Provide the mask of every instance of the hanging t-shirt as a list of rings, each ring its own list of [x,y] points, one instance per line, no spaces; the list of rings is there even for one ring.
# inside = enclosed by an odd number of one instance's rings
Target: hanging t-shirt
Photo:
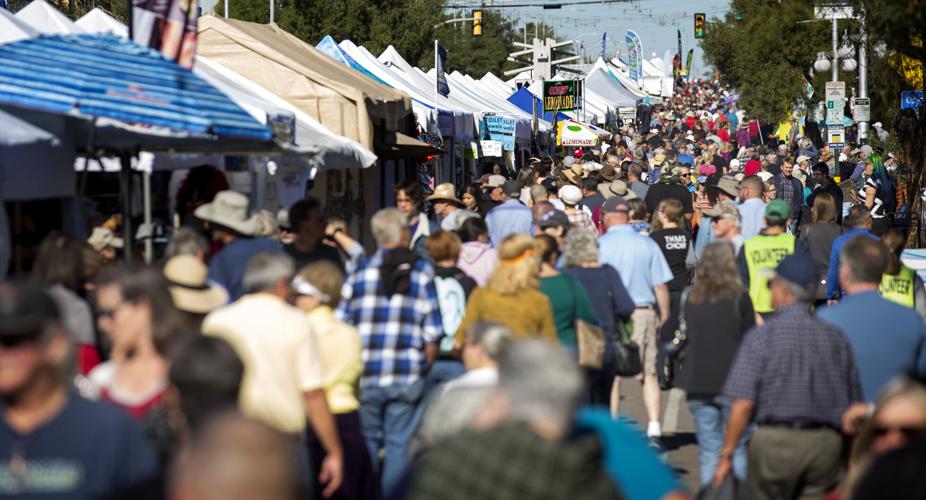
[[[682,291],[688,283],[688,271],[686,262],[691,244],[691,238],[689,233],[685,229],[677,228],[665,229],[652,233],[650,236],[659,246],[673,274],[673,279],[667,283],[668,291]]]

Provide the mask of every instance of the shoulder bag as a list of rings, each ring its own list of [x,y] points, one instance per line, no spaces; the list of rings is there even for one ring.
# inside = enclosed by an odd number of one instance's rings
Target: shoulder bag
[[[661,344],[657,353],[657,379],[662,390],[667,390],[673,388],[673,382],[676,365],[681,363],[684,358],[685,350],[687,343],[687,325],[685,312],[685,308],[690,288],[685,288],[682,293],[679,304],[679,322],[678,326],[671,341]]]
[[[579,318],[578,313],[578,292],[576,282],[579,280],[570,276],[573,281],[574,309],[575,326],[578,348],[578,362],[580,366],[593,369],[601,369],[604,364],[604,357],[606,345],[606,337],[603,329],[596,325]],[[580,282],[578,286],[583,286]]]
[[[616,332],[619,336],[614,343],[614,357],[613,362],[615,375],[623,377],[633,377],[639,375],[643,369],[639,346],[632,340],[633,324],[633,319],[624,322],[614,314],[615,325],[621,324],[621,328],[616,328]],[[608,293],[613,309],[614,305],[614,300],[613,291],[609,285]]]

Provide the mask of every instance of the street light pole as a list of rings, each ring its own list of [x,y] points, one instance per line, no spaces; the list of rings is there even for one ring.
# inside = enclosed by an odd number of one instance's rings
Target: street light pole
[[[860,36],[858,53],[859,79],[859,98],[868,98],[868,73],[867,40],[866,17],[864,10],[860,18]],[[869,125],[869,121],[860,121],[858,124],[859,141],[868,140]]]
[[[838,21],[836,16],[834,15],[832,19],[832,52],[833,56],[832,67],[832,81],[838,81]]]

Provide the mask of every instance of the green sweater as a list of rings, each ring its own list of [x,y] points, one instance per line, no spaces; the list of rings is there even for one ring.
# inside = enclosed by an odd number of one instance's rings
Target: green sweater
[[[598,325],[598,319],[585,289],[581,282],[565,273],[550,277],[541,277],[540,282],[540,291],[547,296],[552,306],[554,323],[560,343],[565,346],[577,346],[575,322],[579,319]]]

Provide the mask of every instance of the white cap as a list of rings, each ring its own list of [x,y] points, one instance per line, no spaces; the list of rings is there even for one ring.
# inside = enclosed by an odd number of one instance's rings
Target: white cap
[[[881,122],[875,122],[872,126],[877,128],[881,128],[883,126]]]
[[[576,186],[570,184],[564,186],[559,189],[558,196],[564,203],[571,205],[578,205],[582,199],[582,191]]]

